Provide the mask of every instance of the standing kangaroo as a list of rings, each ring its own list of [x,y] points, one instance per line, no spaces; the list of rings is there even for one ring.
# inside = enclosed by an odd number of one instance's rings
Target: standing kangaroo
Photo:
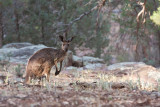
[[[51,68],[55,65],[56,69],[55,75],[58,75],[60,72],[62,67],[62,63],[67,53],[69,46],[70,43],[73,39],[73,37],[69,38],[71,39],[66,40],[63,36],[59,36],[59,37],[62,42],[62,44],[61,49],[45,48],[40,50],[35,53],[29,58],[28,63],[26,67],[26,70],[25,83],[28,84],[30,83],[31,78],[35,77],[38,78],[42,78],[40,77],[45,76],[48,82],[49,80]],[[58,71],[57,63],[60,62],[60,68]]]

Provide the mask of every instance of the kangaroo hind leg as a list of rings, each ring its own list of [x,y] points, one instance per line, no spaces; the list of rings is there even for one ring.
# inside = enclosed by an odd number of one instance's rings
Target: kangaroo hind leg
[[[30,84],[31,79],[30,72],[29,70],[27,73],[26,71],[25,82],[24,83],[26,84]]]
[[[42,72],[42,76],[44,76],[49,83],[50,74],[51,68],[51,66],[46,66],[44,69],[43,74]]]

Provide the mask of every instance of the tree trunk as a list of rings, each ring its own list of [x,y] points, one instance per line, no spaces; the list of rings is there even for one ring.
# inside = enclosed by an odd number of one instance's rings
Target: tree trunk
[[[159,55],[157,61],[158,59],[158,66],[160,66],[160,30],[158,30],[158,36],[157,34],[158,38],[158,42],[159,50]]]
[[[16,20],[15,19],[16,24],[16,28],[17,38],[18,42],[22,42],[21,41],[19,30],[19,15],[17,14],[15,14]]]
[[[3,45],[3,24],[2,17],[3,17],[2,13],[2,9],[0,7],[0,49]]]
[[[43,44],[45,45],[45,39],[44,26],[44,21],[45,20],[41,19],[41,31],[42,43]]]
[[[138,33],[137,32],[136,44],[135,57],[135,61],[140,61],[140,57],[139,50],[140,42]]]
[[[16,27],[17,41],[20,42],[21,42],[21,40],[19,30],[20,27],[19,22],[19,15],[16,8],[16,4],[15,7],[14,13],[15,17],[15,21]]]

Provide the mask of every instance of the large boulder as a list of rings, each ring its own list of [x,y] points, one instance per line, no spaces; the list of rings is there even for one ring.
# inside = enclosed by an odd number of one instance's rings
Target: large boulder
[[[98,64],[104,64],[104,60],[102,59],[93,57],[87,56],[80,57],[73,55],[73,66],[80,67],[88,65],[100,63]]]
[[[72,65],[76,67],[82,67],[83,65],[82,57],[80,57],[73,55],[72,60]]]
[[[83,67],[79,67],[79,68],[72,66],[68,66],[70,67],[66,67],[66,70],[71,71],[80,71],[84,70]]]
[[[103,63],[104,65],[104,60],[99,58],[92,57],[88,56],[83,56],[82,58],[84,66],[85,65],[99,63]]]
[[[0,59],[3,60],[8,60],[9,62],[13,62],[17,63],[26,64],[28,59],[32,55],[37,51],[44,48],[47,48],[47,46],[41,44],[37,45],[34,45],[30,43],[10,43],[12,44],[8,44],[4,46],[2,46],[4,47],[0,49]],[[63,62],[63,68],[64,66],[66,67],[70,66],[79,67],[83,67],[87,69],[91,69],[98,68],[102,67],[102,64],[104,64],[104,60],[102,59],[86,56],[80,57],[73,55],[73,52],[68,50],[67,55],[64,61]]]
[[[0,60],[7,60],[7,61],[16,63],[25,64],[27,63],[27,61],[31,55],[32,55],[37,51],[44,48],[47,48],[47,46],[41,44],[37,45],[34,45],[30,43],[9,43],[11,44],[4,45],[0,50]],[[72,51],[68,51],[67,54],[67,55],[64,61],[63,62],[63,67],[66,66],[72,66],[72,61],[73,53]]]
[[[33,54],[37,51],[43,48],[46,48],[46,46],[41,44],[39,45],[35,45],[28,43],[10,43],[12,44],[8,44],[4,46],[2,46],[4,47],[0,49],[0,59],[3,60],[8,60],[9,62],[24,63],[24,64],[27,63],[27,59]]]
[[[147,65],[145,63],[141,62],[122,62],[120,63],[116,63],[108,66],[107,69],[110,70],[117,70],[117,69],[121,70],[125,70],[132,69],[136,66],[142,66]]]
[[[92,70],[96,69],[100,69],[105,65],[101,63],[95,63],[93,64],[88,64],[85,66],[83,67],[86,69],[91,69]]]
[[[84,69],[101,69],[105,64],[104,65],[104,60],[102,59],[93,57],[87,56],[80,57],[73,55],[73,59],[72,63],[73,61],[72,66],[79,67],[84,67]]]
[[[2,48],[16,48],[17,49],[22,48],[28,46],[32,46],[33,44],[26,42],[22,42],[24,43],[12,43],[4,45]]]
[[[17,49],[16,50],[12,52],[11,56],[14,57],[18,57],[25,56],[29,57],[34,53],[39,50],[44,48],[48,48],[44,45],[40,44],[38,45],[34,45],[21,48]]]
[[[140,84],[142,88],[145,87],[155,87],[159,84],[160,74],[160,73],[157,68],[156,68],[152,66],[144,64],[146,63],[140,62],[121,62],[123,63],[118,63],[111,65],[107,67],[107,73],[112,75],[113,76],[111,77],[116,76],[120,83],[121,82],[127,82],[127,81],[133,84]]]

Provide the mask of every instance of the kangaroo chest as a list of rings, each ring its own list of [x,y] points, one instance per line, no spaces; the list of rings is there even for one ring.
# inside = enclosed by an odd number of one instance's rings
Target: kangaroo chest
[[[62,56],[58,57],[54,59],[54,62],[58,63],[59,62],[64,60],[66,55],[65,54]]]

